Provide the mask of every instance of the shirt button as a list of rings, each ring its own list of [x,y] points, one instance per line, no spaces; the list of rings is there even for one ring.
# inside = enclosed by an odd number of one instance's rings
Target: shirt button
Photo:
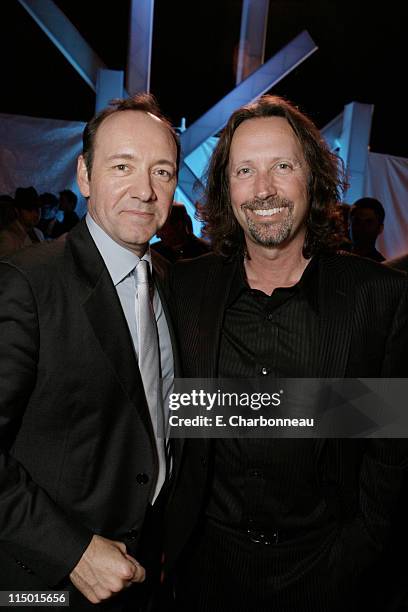
[[[144,485],[148,483],[149,479],[148,475],[144,473],[140,473],[136,475],[136,480],[138,484]]]
[[[273,319],[273,313],[268,313],[266,318],[267,318],[268,321],[272,321]]]
[[[250,473],[250,477],[255,478],[262,478],[263,476],[263,475],[262,471],[258,470],[252,470]]]
[[[135,529],[130,529],[127,534],[130,541],[135,541],[137,537],[138,533],[139,532]]]
[[[268,375],[270,371],[269,368],[265,367],[264,366],[261,370],[261,375],[265,376]]]

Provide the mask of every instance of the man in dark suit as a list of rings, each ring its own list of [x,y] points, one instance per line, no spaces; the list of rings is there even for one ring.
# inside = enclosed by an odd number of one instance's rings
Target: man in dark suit
[[[69,590],[71,610],[89,610],[97,604],[106,611],[144,610],[149,601],[149,583],[162,545],[156,541],[161,523],[160,511],[167,486],[165,439],[152,422],[163,420],[161,392],[149,403],[151,388],[161,376],[164,396],[169,392],[173,379],[174,357],[162,287],[167,264],[149,253],[148,241],[167,220],[176,184],[179,151],[178,138],[150,95],[142,95],[117,102],[94,117],[86,126],[83,138],[83,152],[78,161],[78,182],[82,193],[88,200],[88,214],[69,235],[67,241],[33,247],[0,263],[0,590]],[[151,328],[156,329],[152,343],[157,357],[157,377],[148,383],[139,369],[148,347],[138,345],[145,324],[135,317],[141,300],[136,269],[142,265],[147,280],[153,264],[153,280],[150,284]]]
[[[406,377],[408,365],[408,287],[405,278],[368,260],[335,252],[337,239],[335,207],[344,184],[337,158],[329,151],[312,122],[293,105],[278,97],[267,96],[234,112],[221,136],[210,163],[205,203],[200,212],[215,253],[175,265],[171,299],[185,378],[281,378]],[[187,439],[168,516],[167,571],[174,579],[176,610],[202,612],[271,612],[325,612],[337,610],[385,610],[387,583],[373,580],[374,569],[384,559],[393,513],[400,496],[407,456],[405,440],[217,439],[210,440]]]

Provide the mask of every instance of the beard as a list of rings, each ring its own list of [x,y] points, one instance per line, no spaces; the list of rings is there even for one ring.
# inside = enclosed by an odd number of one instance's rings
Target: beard
[[[255,198],[242,204],[241,207],[245,215],[247,223],[247,229],[252,239],[255,243],[265,247],[276,247],[282,244],[290,237],[294,223],[294,219],[293,215],[294,205],[292,201],[278,196],[274,196],[265,200],[259,200]],[[258,209],[268,210],[274,208],[283,208],[284,218],[279,221],[267,222],[262,221],[261,216],[259,222],[248,215],[247,211]],[[283,213],[276,213],[280,215]]]

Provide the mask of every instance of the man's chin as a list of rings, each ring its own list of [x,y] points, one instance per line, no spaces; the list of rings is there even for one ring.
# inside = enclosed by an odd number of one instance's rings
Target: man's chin
[[[130,233],[122,234],[117,242],[127,249],[137,253],[141,250],[145,251],[151,239],[155,234],[154,232],[143,232],[139,231],[136,233]]]
[[[280,246],[288,241],[290,237],[290,228],[287,228],[283,231],[269,231],[265,228],[264,230],[254,227],[249,227],[248,229],[251,241],[260,246],[268,248],[272,248]]]

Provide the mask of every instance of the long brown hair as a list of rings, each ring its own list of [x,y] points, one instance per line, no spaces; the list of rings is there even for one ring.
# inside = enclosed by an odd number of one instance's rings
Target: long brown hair
[[[243,231],[233,213],[230,201],[228,171],[229,153],[234,132],[240,124],[249,119],[261,117],[282,117],[287,120],[301,144],[304,156],[310,170],[308,185],[310,209],[306,225],[306,234],[303,253],[307,259],[321,249],[337,248],[340,238],[339,226],[340,220],[336,207],[347,185],[342,162],[335,154],[331,152],[313,122],[291,103],[277,96],[265,95],[254,103],[236,110],[231,116],[220,137],[209,164],[203,203],[198,205],[198,216],[204,223],[203,234],[210,239],[214,251],[219,254],[228,256],[245,251],[245,240]]]

